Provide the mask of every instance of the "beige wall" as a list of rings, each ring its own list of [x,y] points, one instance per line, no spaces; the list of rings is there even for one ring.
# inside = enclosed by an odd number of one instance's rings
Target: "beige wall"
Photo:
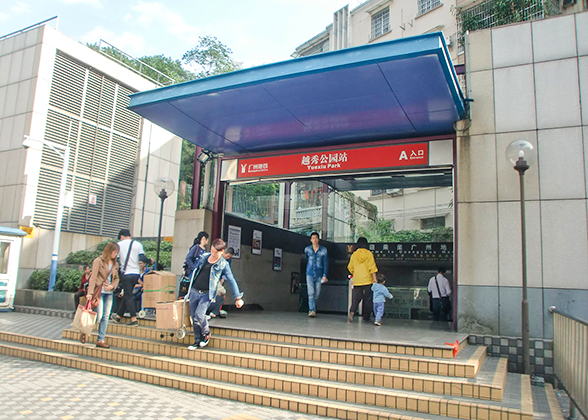
[[[508,144],[515,139],[523,139],[532,143],[538,151],[537,163],[526,172],[527,224],[527,256],[532,336],[549,336],[552,321],[547,309],[551,304],[588,320],[588,307],[585,303],[588,296],[588,224],[587,207],[588,107],[582,105],[588,103],[588,12],[470,33],[466,46],[467,96],[473,99],[469,136],[458,138],[457,188],[459,308],[460,316],[477,318],[496,327],[502,335],[519,335],[522,257],[518,174],[506,160],[505,151]]]

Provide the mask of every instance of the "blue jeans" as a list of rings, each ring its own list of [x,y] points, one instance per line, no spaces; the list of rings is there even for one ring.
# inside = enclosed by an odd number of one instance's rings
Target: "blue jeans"
[[[195,341],[198,343],[201,337],[209,334],[209,325],[206,317],[206,313],[210,303],[208,290],[201,294],[198,290],[191,289],[189,297],[189,307],[190,315],[192,318]]]
[[[313,277],[307,275],[306,279],[307,283],[307,291],[308,295],[309,311],[312,311],[316,312],[316,301],[319,298],[321,289],[321,281],[322,277]]]
[[[99,323],[98,341],[102,341],[104,340],[108,325],[113,302],[113,293],[102,293],[99,302],[97,309],[97,314],[96,323]]]
[[[380,322],[382,318],[384,311],[385,302],[374,302],[373,305],[374,309],[375,319],[376,322]]]

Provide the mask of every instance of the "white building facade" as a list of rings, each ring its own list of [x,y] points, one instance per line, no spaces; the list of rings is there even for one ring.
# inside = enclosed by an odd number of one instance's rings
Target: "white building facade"
[[[59,260],[65,259],[69,252],[90,248],[105,239],[114,237],[121,228],[130,228],[134,236],[147,237],[157,236],[160,200],[153,190],[153,182],[160,177],[169,177],[177,183],[181,156],[181,139],[141,118],[126,108],[132,93],[157,87],[154,83],[97,52],[65,36],[46,24],[0,40],[0,172],[0,226],[32,228],[32,233],[23,240],[18,288],[25,287],[24,281],[34,269],[46,268],[50,263],[63,159],[48,147],[23,149],[22,144],[25,135],[71,147],[66,190],[73,199],[63,213]],[[165,202],[163,221],[163,236],[172,236],[176,199],[170,199]]]

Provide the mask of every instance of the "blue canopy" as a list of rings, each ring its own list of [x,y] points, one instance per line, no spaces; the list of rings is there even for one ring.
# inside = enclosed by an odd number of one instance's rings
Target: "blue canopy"
[[[207,150],[228,156],[262,152],[326,146],[382,140],[453,134],[453,123],[465,117],[463,96],[441,32],[438,32],[315,55],[196,80],[131,95],[129,108],[156,124]]]
[[[0,226],[0,235],[9,236],[26,236],[27,234],[28,233],[20,229],[5,227]]]

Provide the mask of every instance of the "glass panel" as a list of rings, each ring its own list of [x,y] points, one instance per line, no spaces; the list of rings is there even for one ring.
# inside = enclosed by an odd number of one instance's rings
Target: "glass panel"
[[[258,183],[230,186],[227,191],[227,195],[225,211],[246,218],[271,225],[279,226],[279,219],[280,209],[283,209],[283,203],[279,203],[280,183],[264,183],[260,182]]]
[[[10,247],[11,243],[9,242],[0,242],[0,274],[7,274],[8,272],[8,262],[10,251]]]

